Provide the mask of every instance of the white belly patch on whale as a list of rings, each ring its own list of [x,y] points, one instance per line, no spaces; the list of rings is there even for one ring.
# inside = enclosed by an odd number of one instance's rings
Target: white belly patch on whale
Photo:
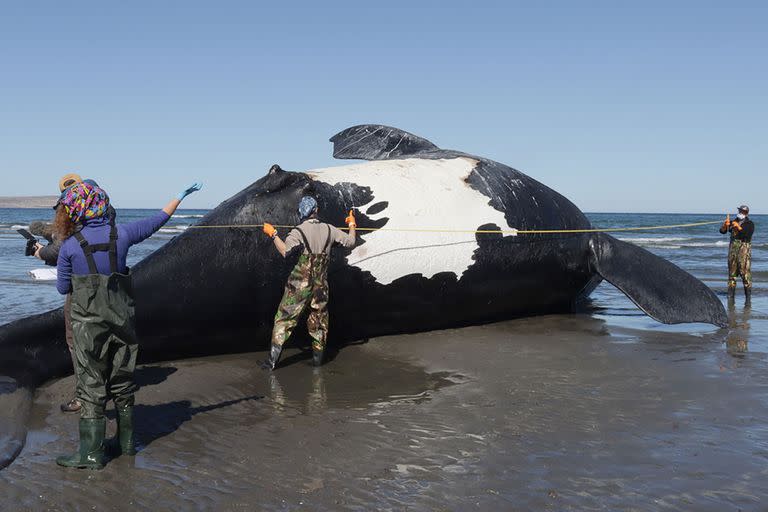
[[[403,276],[419,273],[428,279],[441,272],[454,272],[459,279],[473,262],[472,256],[477,249],[476,235],[470,232],[482,225],[492,223],[504,230],[508,227],[503,213],[490,206],[488,197],[471,188],[465,181],[478,162],[470,158],[458,158],[434,160],[412,158],[399,160],[377,161],[306,171],[312,179],[335,186],[349,183],[370,188],[374,198],[368,205],[387,200],[389,206],[379,213],[368,217],[374,219],[389,218],[384,230],[367,233],[361,232],[366,242],[355,247],[348,259],[349,264],[371,273],[379,284],[388,284]],[[456,233],[407,231],[422,229],[451,230],[466,231]],[[353,205],[364,212],[366,205]]]

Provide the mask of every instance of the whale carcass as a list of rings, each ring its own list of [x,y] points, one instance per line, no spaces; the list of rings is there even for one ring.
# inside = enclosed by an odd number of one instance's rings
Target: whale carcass
[[[565,197],[517,170],[488,159],[438,147],[424,139],[404,131],[379,125],[358,125],[331,137],[336,158],[363,160],[350,165],[300,172],[287,172],[274,165],[269,173],[207,214],[198,225],[226,227],[187,230],[136,265],[133,271],[141,359],[147,361],[266,348],[274,316],[292,260],[284,261],[260,229],[243,226],[266,223],[293,225],[299,221],[296,206],[302,195],[316,196],[321,220],[338,225],[349,209],[356,209],[360,233],[356,248],[334,250],[329,273],[331,342],[470,325],[538,314],[569,312],[604,279],[615,285],[647,314],[664,323],[705,322],[723,326],[727,321],[724,307],[711,290],[687,272],[641,248],[598,233],[527,234],[475,233],[482,230],[540,229],[579,230],[592,228],[586,216]],[[15,321],[0,327],[0,374],[31,385],[72,370],[65,343],[61,309]]]

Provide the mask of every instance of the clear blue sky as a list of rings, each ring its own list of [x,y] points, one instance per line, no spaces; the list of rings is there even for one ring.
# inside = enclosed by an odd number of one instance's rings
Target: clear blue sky
[[[263,175],[272,162],[292,171],[334,165],[328,138],[345,127],[366,122],[394,125],[428,138],[438,145],[489,157],[519,169],[567,196],[586,211],[721,212],[746,201],[759,214],[768,211],[768,3],[718,2],[629,2],[506,2],[501,6],[479,2],[387,2],[376,8],[369,2],[271,2],[266,7],[255,1],[54,1],[3,3],[0,13],[0,171],[4,188],[0,195],[53,194],[59,175],[72,169],[97,180],[108,190],[117,207],[159,207],[191,181],[205,181],[204,191],[190,197],[184,207],[212,207]]]

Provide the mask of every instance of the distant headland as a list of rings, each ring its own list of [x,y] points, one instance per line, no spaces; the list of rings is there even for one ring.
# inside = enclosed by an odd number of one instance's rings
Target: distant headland
[[[58,198],[57,196],[0,196],[0,208],[48,208],[53,206]]]

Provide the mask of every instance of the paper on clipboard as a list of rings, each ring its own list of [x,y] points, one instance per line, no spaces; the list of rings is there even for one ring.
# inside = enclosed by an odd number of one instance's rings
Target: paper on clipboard
[[[44,280],[48,281],[57,279],[57,270],[54,268],[41,268],[39,269],[34,269],[29,271],[29,273],[33,279],[38,280]]]

